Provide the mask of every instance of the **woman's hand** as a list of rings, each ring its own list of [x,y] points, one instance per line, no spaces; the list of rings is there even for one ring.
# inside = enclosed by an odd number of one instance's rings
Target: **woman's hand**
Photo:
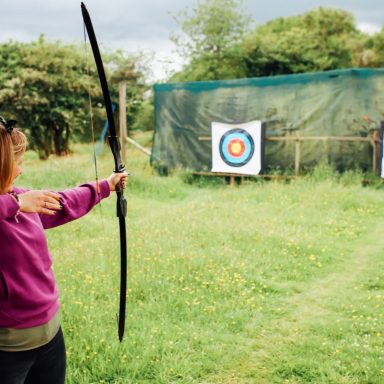
[[[124,190],[126,187],[126,186],[128,174],[127,172],[122,172],[120,173],[113,173],[106,179],[108,182],[110,189],[110,191],[115,191],[116,189],[116,185],[119,183]]]
[[[19,197],[20,211],[24,212],[33,213],[41,213],[49,215],[55,215],[57,211],[61,210],[62,208],[60,201],[61,196],[59,194],[49,191],[36,190],[32,190],[27,192],[19,194],[18,197]]]

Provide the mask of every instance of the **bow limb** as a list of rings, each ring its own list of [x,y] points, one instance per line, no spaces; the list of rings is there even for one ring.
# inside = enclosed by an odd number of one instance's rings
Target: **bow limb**
[[[81,5],[82,15],[92,49],[99,77],[100,83],[102,89],[109,127],[109,141],[115,164],[115,168],[114,172],[119,173],[126,171],[121,159],[121,147],[119,139],[116,134],[116,130],[113,113],[111,100],[107,81],[96,37],[90,16],[83,2]],[[119,218],[121,267],[120,274],[120,299],[118,323],[118,335],[121,343],[124,335],[125,323],[126,301],[127,277],[127,255],[126,226],[125,219],[127,211],[127,203],[120,183],[116,186],[117,202],[117,217]]]

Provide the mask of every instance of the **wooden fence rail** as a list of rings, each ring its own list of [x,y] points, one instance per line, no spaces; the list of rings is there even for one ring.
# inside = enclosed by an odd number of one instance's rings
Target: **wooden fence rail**
[[[296,134],[291,136],[273,136],[265,137],[266,141],[295,141],[295,175],[298,176],[300,172],[301,150],[301,143],[305,141],[316,141],[329,142],[333,141],[346,142],[367,142],[371,144],[373,148],[372,161],[372,169],[374,174],[377,174],[378,167],[377,160],[379,137],[379,133],[375,130],[370,137],[348,136],[343,137],[341,136],[300,136],[296,130]],[[197,140],[204,141],[211,141],[211,137],[207,136],[199,136]]]

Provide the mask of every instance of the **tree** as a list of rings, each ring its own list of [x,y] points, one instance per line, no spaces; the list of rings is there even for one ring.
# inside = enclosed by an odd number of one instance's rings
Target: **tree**
[[[43,35],[38,40],[28,44],[11,41],[0,46],[0,63],[2,70],[0,74],[0,111],[16,118],[25,130],[29,138],[31,148],[37,151],[40,158],[45,159],[51,154],[63,155],[69,153],[70,139],[91,141],[91,136],[87,128],[90,114],[89,95],[92,101],[93,122],[102,129],[102,122],[105,117],[104,103],[97,73],[91,54],[86,55],[83,45],[66,45],[60,42],[46,42]],[[133,59],[125,58],[120,51],[103,55],[108,77],[108,69],[114,68],[111,85],[123,79],[129,81],[132,85],[129,89],[133,96],[129,100],[142,98],[143,87],[140,82],[142,73],[134,69]],[[117,100],[118,86],[110,88],[112,98]],[[130,119],[134,120],[135,110],[131,109]]]
[[[337,9],[328,9],[320,7],[303,15],[276,19],[256,28],[244,41],[245,58],[248,77],[307,72],[312,71],[319,71],[351,67],[355,62],[355,49],[363,44],[366,36],[357,30],[353,16],[345,11]]]
[[[209,80],[240,77],[244,74],[242,55],[239,43],[243,38],[248,29],[251,19],[240,9],[241,3],[237,0],[204,0],[198,2],[192,10],[187,9],[174,17],[184,35],[175,35],[170,38],[176,45],[181,56],[188,59],[186,67],[171,79],[181,81],[198,80]]]
[[[367,40],[366,48],[358,58],[362,64],[361,66],[382,67],[384,66],[384,26],[381,31],[370,37]]]
[[[69,153],[69,141],[71,134],[71,127],[79,133],[85,129],[84,122],[88,113],[86,107],[86,96],[89,89],[93,97],[100,97],[100,92],[96,86],[95,75],[92,70],[86,73],[87,58],[79,47],[74,45],[64,45],[59,42],[47,43],[42,35],[38,40],[28,44],[11,41],[0,46],[0,61],[2,69],[2,75],[0,79],[0,106],[1,110],[14,115],[29,136],[31,148],[38,152],[40,158],[46,158],[52,153],[59,155]]]

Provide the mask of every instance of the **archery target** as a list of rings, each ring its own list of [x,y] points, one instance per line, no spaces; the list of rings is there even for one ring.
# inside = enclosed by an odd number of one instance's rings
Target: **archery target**
[[[219,148],[219,152],[221,157],[224,162],[230,166],[237,167],[245,166],[249,161],[252,157],[254,153],[254,142],[252,137],[247,131],[242,129],[237,128],[227,131],[222,137],[220,141]]]
[[[261,170],[262,140],[262,124],[260,120],[247,123],[235,125],[215,122],[212,123],[212,172],[235,173],[254,175],[258,174]]]

